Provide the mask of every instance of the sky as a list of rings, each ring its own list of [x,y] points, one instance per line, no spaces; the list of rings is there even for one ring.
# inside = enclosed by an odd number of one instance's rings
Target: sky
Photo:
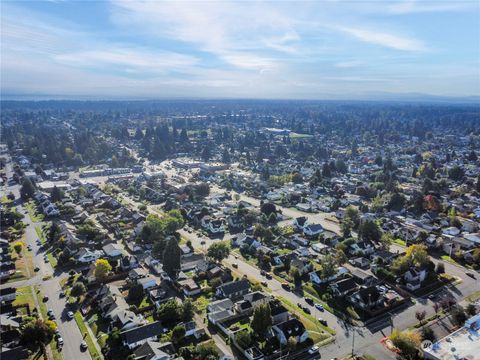
[[[3,97],[14,95],[54,97],[125,98],[245,98],[288,99],[352,99],[377,96],[386,93],[418,93],[454,97],[480,96],[480,0],[389,0],[245,1],[79,1],[7,1],[1,0],[1,91]]]

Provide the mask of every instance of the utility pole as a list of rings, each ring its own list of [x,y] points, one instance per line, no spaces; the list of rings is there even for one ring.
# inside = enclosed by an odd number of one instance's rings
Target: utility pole
[[[352,352],[351,354],[353,359],[354,355],[354,348],[355,334],[355,330],[353,326],[352,329],[353,327],[352,345]]]

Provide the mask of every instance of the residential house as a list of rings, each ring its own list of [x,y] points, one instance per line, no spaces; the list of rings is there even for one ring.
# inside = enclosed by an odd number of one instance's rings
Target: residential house
[[[409,290],[414,291],[420,288],[422,284],[422,282],[426,279],[427,275],[427,270],[425,269],[411,268],[404,274],[404,278],[406,285],[406,286]]]
[[[225,232],[225,229],[223,224],[223,220],[219,219],[215,219],[209,216],[206,216],[202,218],[201,223],[202,227],[211,234],[221,234]]]
[[[375,277],[368,273],[359,269],[353,269],[351,273],[351,274],[353,278],[356,283],[362,286],[369,286],[374,285],[377,279]]]
[[[289,317],[289,313],[287,309],[283,306],[281,302],[275,299],[270,301],[270,307],[272,319],[272,323],[273,325],[281,323],[287,321]]]
[[[295,257],[290,260],[290,268],[297,268],[301,276],[311,271],[313,267],[311,263],[305,258],[304,258]]]
[[[370,262],[367,258],[363,257],[359,257],[349,260],[349,263],[354,266],[364,269],[365,269],[369,268],[370,264]]]
[[[307,237],[314,238],[318,237],[324,230],[322,226],[319,224],[308,224],[303,228],[303,232]]]
[[[375,251],[375,247],[371,243],[364,241],[359,241],[361,242],[356,242],[350,245],[348,249],[348,252],[353,255],[359,255],[363,256],[373,254]]]
[[[216,291],[216,295],[218,298],[222,298],[237,299],[248,293],[250,290],[250,282],[246,279],[243,279],[235,281],[229,282],[218,287]]]
[[[16,271],[16,267],[14,263],[5,264],[3,263],[1,264],[0,265],[0,279],[4,279],[8,278],[13,275],[14,275]]]
[[[159,343],[161,342],[148,340],[135,350],[133,354],[135,360],[169,360],[174,359],[169,353],[165,351],[164,343]],[[171,343],[166,343],[169,344]]]
[[[310,273],[309,272],[310,281],[315,284],[319,285],[325,283],[335,280],[342,275],[346,274],[350,271],[347,268],[343,267],[338,267],[337,270],[336,274],[326,279],[322,278],[321,272],[319,271],[314,271]]]
[[[302,322],[295,318],[291,318],[291,319],[273,326],[272,329],[279,342],[283,345],[287,344],[289,338],[292,337],[299,343],[303,343],[308,339],[309,335]]]
[[[133,349],[149,341],[155,341],[162,332],[163,328],[160,322],[157,321],[152,323],[129,330],[121,332],[120,335],[122,339],[123,345],[129,348],[129,349]]]
[[[308,221],[306,217],[305,216],[301,216],[294,219],[293,224],[294,228],[295,228],[300,231],[303,231],[303,229],[307,224],[308,226]]]
[[[150,299],[155,305],[157,309],[159,308],[162,303],[168,300],[167,295],[167,291],[164,289],[160,287],[155,287],[157,288],[152,288],[148,290],[147,294]]]
[[[111,258],[112,259],[121,257],[123,253],[123,250],[121,246],[115,243],[111,243],[102,247],[102,249],[107,257]]]
[[[347,277],[347,278],[340,280],[336,281],[332,281],[329,285],[329,288],[332,293],[336,296],[342,297],[347,295],[351,293],[359,287],[351,277]]]
[[[8,287],[6,288],[0,288],[0,303],[5,303],[10,302],[15,300],[16,296],[16,289],[12,287]]]
[[[227,222],[230,234],[235,234],[240,232],[243,231],[244,227],[243,219],[240,216],[236,215],[232,215],[227,218]]]
[[[183,292],[186,296],[193,296],[197,295],[201,293],[201,288],[193,279],[189,278],[186,279],[178,281],[178,284],[181,288]]]
[[[103,253],[104,252],[98,251],[92,251],[87,248],[81,248],[75,255],[76,260],[81,263],[86,264],[91,263],[102,257]]]
[[[370,287],[362,288],[351,295],[347,299],[352,303],[354,307],[364,310],[369,311],[374,309],[374,308],[383,306],[385,300],[384,296],[377,286],[372,286]]]

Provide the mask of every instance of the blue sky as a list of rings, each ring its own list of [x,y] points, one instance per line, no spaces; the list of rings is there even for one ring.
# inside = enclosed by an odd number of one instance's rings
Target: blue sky
[[[476,0],[453,1],[435,0],[351,0],[238,2],[218,1],[68,1],[1,1],[1,90],[3,94],[18,94],[73,97],[124,98],[227,97],[256,98],[353,99],[383,93],[420,93],[448,96],[480,96],[480,2]]]

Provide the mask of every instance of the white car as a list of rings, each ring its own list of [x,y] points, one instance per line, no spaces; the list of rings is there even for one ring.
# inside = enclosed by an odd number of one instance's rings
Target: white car
[[[324,311],[324,308],[322,304],[317,303],[314,305],[316,309],[320,311]]]
[[[70,310],[67,314],[68,319],[71,319],[69,320],[73,319],[74,315],[75,314],[71,311]]]
[[[319,348],[318,346],[314,346],[312,347],[308,350],[309,355],[310,354],[311,355],[315,354],[319,352]]]

